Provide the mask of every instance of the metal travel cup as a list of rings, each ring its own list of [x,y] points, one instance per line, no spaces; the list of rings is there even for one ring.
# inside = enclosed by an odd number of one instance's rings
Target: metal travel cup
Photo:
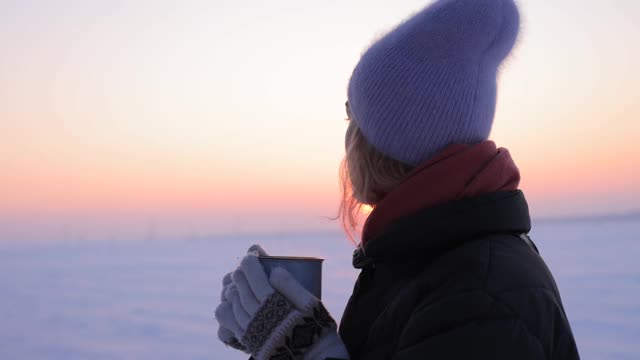
[[[322,275],[322,263],[325,259],[309,257],[266,256],[260,256],[259,260],[263,266],[267,274],[270,275],[273,268],[277,267],[281,267],[288,271],[302,286],[319,299],[321,299]]]

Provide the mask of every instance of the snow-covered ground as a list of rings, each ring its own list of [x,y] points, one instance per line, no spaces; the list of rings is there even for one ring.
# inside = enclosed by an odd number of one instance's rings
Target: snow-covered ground
[[[323,299],[338,321],[358,272],[351,267],[352,247],[340,233],[207,237],[176,240],[55,243],[41,244],[15,242],[5,239],[0,242],[0,359],[34,360],[43,359],[248,359],[246,355],[221,345],[216,336],[217,324],[213,317],[213,310],[218,303],[222,275],[234,268],[248,246],[260,242],[271,254],[325,257]],[[640,359],[640,259],[640,219],[535,223],[532,236],[556,277],[583,359]]]

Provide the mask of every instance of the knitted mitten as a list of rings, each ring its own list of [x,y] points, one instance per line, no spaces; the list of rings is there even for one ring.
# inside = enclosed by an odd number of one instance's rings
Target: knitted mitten
[[[247,352],[247,350],[238,340],[232,331],[221,324],[218,330],[218,336],[220,340],[228,346]],[[223,287],[221,295],[221,303],[231,302],[231,299],[237,299],[238,295],[236,286],[233,284],[231,276],[233,272],[229,272],[223,278]],[[257,244],[252,246],[248,249],[247,254],[253,254],[257,256],[267,256],[268,254]]]
[[[256,251],[252,246],[248,255],[243,258],[238,269],[223,280],[223,291],[220,304],[217,308],[215,314],[220,326],[218,333],[220,340],[228,345],[251,354],[256,360],[302,359],[306,360],[332,358],[348,359],[348,355],[343,343],[337,335],[336,324],[320,300],[315,297],[301,285],[283,268],[274,268],[268,278],[257,257],[267,253]]]
[[[221,341],[227,345],[242,351],[246,352],[246,348],[238,341],[235,334],[229,329],[221,324],[218,330],[218,336]],[[231,272],[224,276],[223,281],[223,288],[221,296],[221,303],[227,303],[231,301],[237,294],[237,289],[232,282],[231,277]]]

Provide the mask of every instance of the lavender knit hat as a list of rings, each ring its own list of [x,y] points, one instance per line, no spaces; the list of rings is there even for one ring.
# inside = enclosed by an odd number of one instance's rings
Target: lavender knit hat
[[[365,138],[378,150],[393,159],[415,166],[425,161],[451,143],[475,144],[488,139],[495,111],[497,86],[496,79],[498,68],[513,47],[519,30],[519,14],[514,0],[438,0],[402,23],[375,43],[363,54],[352,75],[348,87],[348,107]]]

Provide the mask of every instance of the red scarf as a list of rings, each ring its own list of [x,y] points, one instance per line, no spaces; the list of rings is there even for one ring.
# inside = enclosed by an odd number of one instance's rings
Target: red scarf
[[[450,145],[429,160],[412,170],[399,186],[385,196],[374,208],[366,220],[362,232],[362,246],[367,241],[381,234],[386,225],[401,217],[411,214],[422,209],[435,206],[447,202],[480,195],[486,193],[500,191],[512,191],[517,189],[520,179],[520,173],[506,148],[497,148],[493,141],[488,140],[475,145],[457,144]]]

